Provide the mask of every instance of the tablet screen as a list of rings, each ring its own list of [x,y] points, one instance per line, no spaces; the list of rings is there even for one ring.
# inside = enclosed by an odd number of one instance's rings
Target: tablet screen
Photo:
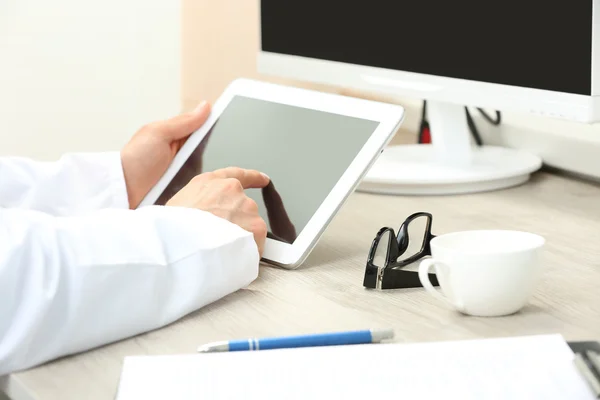
[[[265,189],[247,189],[247,195],[256,201],[261,215],[267,224],[270,238],[289,243],[293,242],[331,191],[378,126],[379,122],[240,96],[235,96],[217,120],[212,128],[154,204],[163,205],[197,174],[231,166],[258,170],[267,174],[271,179],[271,184]]]

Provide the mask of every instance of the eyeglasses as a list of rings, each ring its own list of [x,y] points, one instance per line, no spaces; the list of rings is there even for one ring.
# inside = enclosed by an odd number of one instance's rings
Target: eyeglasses
[[[431,256],[430,242],[435,236],[431,233],[432,215],[424,212],[420,212],[410,215],[400,226],[397,237],[392,228],[386,227],[380,229],[372,243],[369,253],[364,277],[363,286],[367,288],[382,289],[393,289],[422,287],[417,272],[402,269],[426,256]],[[435,274],[429,274],[429,278],[433,285],[440,286]]]

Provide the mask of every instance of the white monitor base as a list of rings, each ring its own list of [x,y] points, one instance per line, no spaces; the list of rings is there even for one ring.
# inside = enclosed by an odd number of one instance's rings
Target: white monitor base
[[[473,148],[471,165],[463,167],[449,165],[436,160],[433,145],[419,144],[411,145],[388,146],[367,174],[357,189],[358,191],[385,194],[408,195],[441,195],[470,193],[502,189],[515,186],[527,182],[531,173],[541,168],[542,162],[540,157],[523,151],[501,147],[485,146]]]

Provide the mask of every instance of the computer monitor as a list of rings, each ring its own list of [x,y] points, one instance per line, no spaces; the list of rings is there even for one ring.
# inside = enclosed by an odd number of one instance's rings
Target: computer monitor
[[[366,91],[427,100],[427,111],[431,129],[432,145],[411,145],[389,146],[366,176],[360,189],[380,192],[413,194],[470,192],[508,187],[524,182],[541,166],[541,158],[515,149],[474,145],[467,123],[465,106],[507,111],[511,110],[584,122],[598,121],[600,114],[600,75],[599,0],[548,1],[544,0],[506,0],[495,2],[482,2],[478,0],[381,0],[359,1],[337,0],[261,0],[260,17],[260,47],[258,55],[258,71],[262,73]]]

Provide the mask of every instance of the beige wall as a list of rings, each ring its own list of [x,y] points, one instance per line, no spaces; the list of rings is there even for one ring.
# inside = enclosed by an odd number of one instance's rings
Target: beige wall
[[[259,4],[258,0],[183,0],[183,20],[182,53],[183,66],[182,93],[184,109],[189,109],[203,99],[214,102],[229,82],[239,77],[253,78],[284,83],[291,82],[259,75],[256,71],[256,52],[258,48],[258,30]]]

